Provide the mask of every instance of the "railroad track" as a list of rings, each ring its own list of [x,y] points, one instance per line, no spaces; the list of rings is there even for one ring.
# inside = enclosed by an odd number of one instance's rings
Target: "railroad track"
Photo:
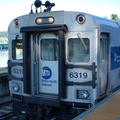
[[[10,97],[7,96],[7,97],[0,98],[0,120],[9,120],[12,116],[13,118],[13,112],[12,105]]]

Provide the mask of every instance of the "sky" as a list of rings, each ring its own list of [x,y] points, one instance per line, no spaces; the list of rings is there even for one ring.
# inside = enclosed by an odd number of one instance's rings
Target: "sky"
[[[55,7],[52,8],[52,11],[64,10],[71,11],[78,11],[87,13],[95,15],[102,17],[106,17],[105,16],[109,19],[111,14],[117,14],[120,18],[120,0],[50,0],[48,1],[53,2],[55,3]],[[25,14],[29,14],[31,6],[31,4],[33,4],[35,0],[0,0],[0,31],[7,31],[9,24],[13,19],[17,17]],[[46,0],[41,0],[43,4]]]

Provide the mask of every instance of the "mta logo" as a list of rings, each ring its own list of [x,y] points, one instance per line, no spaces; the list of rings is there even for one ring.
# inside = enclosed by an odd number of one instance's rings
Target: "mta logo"
[[[117,55],[115,52],[114,55],[114,61],[116,62],[120,62],[120,55]]]
[[[42,78],[47,79],[48,79],[52,76],[52,72],[50,68],[45,66],[45,67],[42,68]]]

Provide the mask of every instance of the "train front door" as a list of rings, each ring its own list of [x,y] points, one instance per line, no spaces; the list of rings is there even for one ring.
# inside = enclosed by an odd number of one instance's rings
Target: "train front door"
[[[100,71],[101,85],[101,94],[105,94],[107,91],[106,92],[108,85],[108,66],[109,62],[108,57],[109,59],[109,54],[108,43],[109,43],[108,39],[108,35],[106,34],[101,34],[100,43]]]
[[[41,34],[38,36],[39,46],[39,50],[38,48],[39,52],[39,93],[48,94],[58,95],[58,87],[59,89],[58,84],[59,84],[58,77],[58,36],[57,36],[53,34],[49,34],[45,33],[47,34]]]
[[[55,99],[61,98],[65,98],[65,91],[66,87],[65,82],[65,39],[64,34],[65,36],[65,31],[67,31],[67,29],[66,25],[49,25],[51,26],[47,26],[27,27],[23,27],[21,31],[25,33],[23,33],[24,41],[24,64],[26,64],[24,67],[24,81],[25,90],[23,90],[27,93],[30,93],[34,95],[46,95],[51,96],[52,99],[55,95]]]

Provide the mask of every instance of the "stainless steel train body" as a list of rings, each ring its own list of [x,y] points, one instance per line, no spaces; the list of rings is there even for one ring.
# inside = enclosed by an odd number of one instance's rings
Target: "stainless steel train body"
[[[13,106],[15,114],[21,117],[25,115],[26,118],[45,119],[54,118],[54,116],[64,115],[71,115],[75,114],[78,109],[84,108],[88,108],[92,106],[97,103],[99,99],[120,85],[120,23],[92,15],[80,12],[56,11],[51,12],[46,12],[26,15],[15,18],[10,24],[8,29],[9,49],[9,59],[8,63],[9,69],[9,83],[10,91],[13,101]]]

